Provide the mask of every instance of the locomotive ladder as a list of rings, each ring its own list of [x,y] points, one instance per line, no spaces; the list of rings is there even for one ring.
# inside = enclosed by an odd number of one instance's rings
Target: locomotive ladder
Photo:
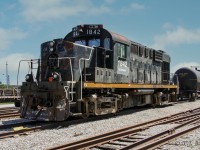
[[[70,63],[70,67],[71,77],[71,81],[68,81],[66,82],[72,84],[69,86],[64,86],[64,90],[66,94],[66,98],[69,99],[70,99],[70,97],[70,96],[69,96],[68,97],[68,92],[70,94],[69,95],[70,95],[71,95],[71,103],[73,100],[73,96],[75,93],[76,92],[72,89],[74,89],[74,85],[76,82],[76,80],[75,82],[73,78],[74,74],[73,76],[73,70],[72,66],[71,59],[75,59],[77,57],[61,57],[57,58],[58,60],[58,66],[59,68],[59,64],[60,60],[68,59]],[[70,88],[70,91],[69,92],[68,91]]]
[[[94,48],[94,46],[91,47],[82,45],[76,43],[72,43],[75,45],[83,48],[89,48],[90,50],[89,56],[88,58],[84,57],[79,58],[78,62],[79,64],[78,63],[79,67],[80,79],[80,98],[82,101],[82,97],[83,81],[82,72],[85,66],[85,61],[87,61],[91,60],[92,55]],[[69,95],[71,95],[71,98],[70,102],[73,102],[73,95],[77,92],[75,91],[74,90],[74,85],[76,82],[74,79],[73,69],[72,66],[71,59],[76,59],[76,57],[59,57],[58,60],[63,59],[69,59],[70,63],[70,68],[72,80],[71,81],[67,81],[67,82],[72,84],[70,86],[72,87],[69,87],[70,91],[69,92],[68,91]],[[66,98],[69,98],[70,98],[70,96],[68,97],[67,94],[68,89],[65,87],[64,89],[66,93]],[[58,67],[59,65],[59,60],[58,62]]]

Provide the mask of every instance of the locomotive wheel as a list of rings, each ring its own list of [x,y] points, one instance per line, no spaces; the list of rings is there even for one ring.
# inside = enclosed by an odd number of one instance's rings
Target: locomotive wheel
[[[84,119],[88,118],[89,116],[88,104],[88,100],[86,98],[83,103],[83,109],[82,116],[80,116]]]
[[[152,107],[155,108],[157,103],[157,95],[155,94],[153,94],[152,101]]]
[[[196,101],[197,97],[197,94],[195,93],[191,93],[191,96],[190,101]]]
[[[16,108],[17,107],[20,107],[20,100],[15,100],[14,104]]]
[[[68,100],[66,99],[65,98],[66,104],[66,109],[65,107],[66,111],[66,117],[65,115],[66,119],[70,116],[70,105]]]
[[[84,119],[85,119],[89,117],[89,114],[85,113],[84,114],[83,113],[81,117]]]

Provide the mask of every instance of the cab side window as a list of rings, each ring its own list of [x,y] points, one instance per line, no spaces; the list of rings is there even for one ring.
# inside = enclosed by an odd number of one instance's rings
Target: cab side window
[[[126,45],[120,43],[116,43],[115,45],[115,49],[117,52],[117,56],[121,58],[126,58]]]
[[[104,40],[104,48],[106,49],[110,49],[110,38],[107,38],[107,36]]]

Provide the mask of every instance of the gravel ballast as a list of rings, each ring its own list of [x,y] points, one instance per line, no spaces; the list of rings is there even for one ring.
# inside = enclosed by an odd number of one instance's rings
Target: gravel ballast
[[[184,102],[172,105],[173,106],[168,106],[154,109],[150,108],[128,114],[122,115],[117,115],[113,117],[108,118],[104,120],[100,120],[87,122],[81,124],[71,125],[65,128],[48,130],[40,131],[33,133],[29,135],[10,138],[4,139],[0,139],[0,149],[5,150],[34,150],[50,148],[50,147],[78,140],[100,134],[115,130],[121,128],[140,123],[155,119],[166,116],[196,108],[200,107],[200,100],[193,102]],[[175,141],[170,144],[163,146],[163,149],[180,149],[179,145],[183,149],[198,149],[200,148],[200,129],[199,129],[189,135]],[[164,130],[162,126],[156,128],[151,130],[153,131],[148,131],[148,133],[153,132],[158,132]],[[6,122],[6,120],[0,120],[0,124],[2,124]],[[4,131],[0,131],[0,133],[2,132]]]

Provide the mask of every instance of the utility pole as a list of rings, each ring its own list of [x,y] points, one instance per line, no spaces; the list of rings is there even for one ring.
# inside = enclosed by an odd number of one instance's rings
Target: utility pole
[[[7,89],[8,89],[9,84],[9,80],[8,69],[8,65],[6,61],[6,81]]]

